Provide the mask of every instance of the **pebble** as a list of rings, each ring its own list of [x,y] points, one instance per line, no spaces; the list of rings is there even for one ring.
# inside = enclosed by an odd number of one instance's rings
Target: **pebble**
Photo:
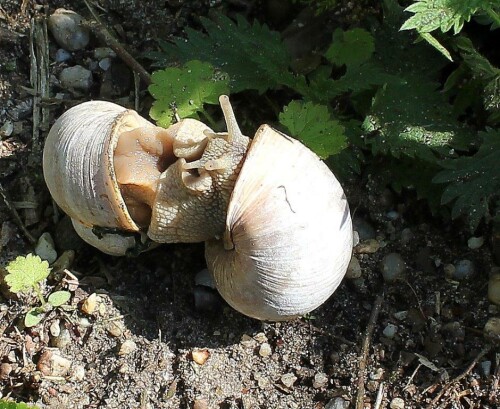
[[[35,253],[42,259],[48,261],[49,265],[55,262],[57,258],[57,253],[55,249],[55,245],[51,235],[47,232],[44,232],[40,237],[35,248]]]
[[[444,264],[443,270],[445,275],[448,279],[452,279],[455,273],[456,268],[455,267],[453,264],[446,264],[445,266]]]
[[[60,335],[61,330],[60,325],[60,321],[57,319],[51,323],[51,324],[49,328],[50,334],[54,337],[56,337]]]
[[[123,333],[124,331],[123,326],[124,325],[119,322],[114,321],[110,321],[106,326],[106,330],[107,330],[109,334],[115,337],[120,337]]]
[[[52,268],[52,272],[58,272],[69,268],[72,264],[74,260],[75,256],[75,252],[72,250],[67,250],[63,252],[63,254],[53,263]]]
[[[394,397],[390,403],[390,409],[404,409],[405,405],[405,403],[403,399],[398,397],[395,398]]]
[[[488,378],[491,373],[491,368],[492,362],[490,361],[484,361],[480,363],[481,370],[484,376]]]
[[[7,138],[11,136],[14,130],[14,125],[12,121],[8,120],[2,125],[2,126],[0,129],[0,139]]]
[[[353,255],[349,263],[346,274],[346,278],[351,279],[356,279],[361,277],[362,273],[361,267],[359,262],[357,258]]]
[[[469,238],[467,243],[469,248],[472,250],[475,250],[481,248],[484,243],[484,239],[481,235],[480,237],[473,237]]]
[[[3,363],[1,364],[0,365],[0,380],[4,380],[4,381],[8,380],[11,372],[12,372],[13,368],[11,364],[7,363]]]
[[[470,260],[465,259],[458,261],[455,265],[455,271],[453,274],[452,278],[456,280],[463,280],[471,278],[474,275],[475,271],[475,267],[474,262]]]
[[[85,378],[85,368],[81,365],[77,365],[72,369],[70,377],[72,381],[83,381]]]
[[[391,221],[397,220],[399,217],[400,216],[398,212],[394,210],[392,210],[386,213],[386,218]]]
[[[401,321],[406,319],[408,316],[408,311],[398,311],[393,314],[393,317]]]
[[[109,58],[105,58],[101,60],[100,60],[98,64],[100,68],[104,71],[106,71],[110,68],[111,64],[111,59]]]
[[[96,308],[97,304],[97,293],[93,293],[89,296],[88,296],[82,304],[81,309],[82,312],[89,315],[93,314]]]
[[[285,387],[290,388],[292,388],[297,379],[297,378],[294,374],[290,373],[288,373],[281,376],[281,381]]]
[[[271,355],[272,351],[271,346],[266,342],[265,342],[260,346],[259,351],[259,355],[263,357],[267,357],[267,356]]]
[[[106,58],[112,58],[116,57],[116,54],[111,48],[107,47],[97,47],[96,49],[95,47],[93,54],[95,59],[100,60]]]
[[[326,404],[325,409],[348,409],[350,402],[345,400],[344,399],[340,397],[335,397],[337,398],[332,399]]]
[[[90,41],[89,30],[83,26],[83,17],[75,12],[61,8],[59,8],[48,18],[48,27],[59,46],[67,50],[74,51],[85,48]]]
[[[210,355],[210,352],[206,349],[196,349],[198,350],[193,350],[191,354],[193,361],[197,363],[199,365],[203,365],[208,359]]]
[[[196,399],[193,404],[193,409],[208,409],[208,402],[204,399]]]
[[[119,357],[120,356],[124,356],[127,355],[136,350],[137,347],[135,342],[131,340],[127,340],[122,343],[118,352]]]
[[[253,348],[257,346],[257,342],[254,338],[247,334],[243,334],[240,341],[240,344],[246,348]]]
[[[353,247],[355,247],[359,244],[360,240],[359,237],[359,233],[357,231],[353,230]]]
[[[486,323],[484,328],[484,332],[486,337],[493,340],[493,341],[500,342],[500,318],[498,317],[491,317]]]
[[[62,48],[61,48],[57,50],[55,56],[55,61],[59,63],[68,61],[72,58],[72,54],[66,50]]]
[[[59,78],[62,87],[69,90],[73,90],[88,91],[92,85],[93,81],[92,75],[91,71],[88,70],[80,65],[76,65],[76,66],[64,68],[61,72]]]
[[[195,285],[198,285],[208,287],[214,289],[216,289],[215,283],[212,276],[209,271],[209,270],[205,268],[198,272],[195,276]]]
[[[268,339],[264,332],[260,332],[253,336],[253,337],[257,342],[262,343],[267,341]]]
[[[402,276],[402,275],[405,270],[406,266],[405,262],[402,257],[399,253],[389,253],[384,257],[380,263],[380,270],[386,282],[393,282]]]
[[[43,375],[48,376],[63,376],[67,375],[71,366],[71,361],[61,356],[55,351],[47,349],[42,353],[37,364],[37,368]]]
[[[359,238],[362,241],[373,239],[376,237],[376,232],[375,230],[370,223],[363,219],[356,217],[353,220],[353,229],[358,232]]]
[[[497,305],[500,305],[500,273],[496,273],[491,275],[488,284],[488,297],[489,301]]]
[[[374,253],[378,251],[380,247],[380,243],[375,239],[368,239],[370,240],[363,241],[358,244],[355,249],[356,254],[357,253],[364,254],[370,254]]]
[[[383,331],[383,335],[388,338],[391,339],[394,337],[397,331],[397,326],[393,324],[389,323],[384,329]]]
[[[329,380],[327,375],[321,372],[319,372],[315,374],[313,381],[313,386],[315,389],[319,389],[327,385]]]
[[[57,348],[62,349],[68,345],[72,340],[71,335],[69,331],[65,326],[60,326],[59,324],[60,328],[60,332],[59,335],[55,336],[50,339],[50,345]]]

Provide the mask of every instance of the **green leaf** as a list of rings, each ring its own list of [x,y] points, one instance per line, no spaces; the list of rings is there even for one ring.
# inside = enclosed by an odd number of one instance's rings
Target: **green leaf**
[[[408,79],[408,84],[389,84],[379,90],[373,100],[372,107],[363,124],[363,129],[369,134],[365,142],[371,146],[373,154],[390,153],[396,157],[404,156],[415,157],[434,163],[440,156],[448,156],[451,148],[465,148],[469,132],[455,118],[452,107],[448,104],[446,100],[436,89],[436,84],[414,77]]]
[[[1,399],[0,402],[0,409],[38,409],[38,407],[36,406],[27,405],[26,403],[21,403],[23,402],[18,403]]]
[[[186,63],[183,68],[168,68],[164,70],[157,71],[152,74],[152,83],[149,87],[149,91],[156,100],[150,111],[151,117],[157,121],[160,126],[167,127],[172,124],[175,111],[181,118],[196,117],[197,112],[203,112],[205,104],[218,104],[218,97],[229,92],[227,75],[215,69],[208,63],[194,60]]]
[[[67,303],[71,296],[71,293],[67,291],[57,291],[52,293],[51,293],[49,297],[48,296],[48,301],[53,307],[57,307]]]
[[[482,217],[491,215],[490,203],[494,198],[498,198],[500,193],[500,167],[498,163],[500,156],[500,130],[490,130],[481,134],[484,141],[475,155],[468,157],[462,157],[441,162],[442,167],[446,168],[433,178],[433,183],[449,183],[444,192],[440,202],[444,204],[454,201],[452,209],[452,217],[456,218],[464,214],[468,217],[470,228],[474,231],[477,227]]]
[[[420,36],[437,50],[446,58],[450,61],[453,61],[451,55],[447,49],[433,36],[429,33],[420,33]]]
[[[8,264],[6,268],[8,272],[5,279],[11,291],[15,293],[28,292],[42,281],[49,275],[50,271],[49,265],[47,261],[42,261],[40,257],[30,253],[26,256],[19,256]]]
[[[312,104],[312,102],[292,101],[283,111],[279,116],[280,123],[287,128],[292,136],[300,140],[320,157],[323,158],[336,154],[346,147],[346,141],[344,133],[344,127],[337,121],[332,119],[327,107],[323,105]]]
[[[235,93],[245,90],[254,89],[262,93],[281,84],[293,87],[297,81],[303,81],[303,77],[297,79],[289,69],[291,57],[281,38],[280,33],[271,30],[265,25],[261,24],[256,20],[251,24],[243,17],[239,15],[236,18],[236,23],[222,14],[213,14],[214,21],[203,17],[199,18],[207,34],[190,29],[186,30],[187,38],[178,38],[171,44],[165,43],[161,45],[167,61],[177,60],[183,63],[194,59],[209,62],[218,69],[229,74],[231,91]]]
[[[35,307],[35,308],[30,309],[27,313],[24,320],[24,325],[29,328],[34,326],[38,324],[44,317],[45,313],[43,309],[39,307]]]
[[[366,30],[360,28],[356,28],[345,32],[340,29],[336,30],[333,35],[332,43],[324,55],[328,60],[337,65],[358,65],[369,60],[375,49],[373,36]]]

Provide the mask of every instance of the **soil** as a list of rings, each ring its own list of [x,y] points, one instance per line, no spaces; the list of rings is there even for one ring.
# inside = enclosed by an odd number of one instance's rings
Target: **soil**
[[[0,142],[1,193],[8,201],[0,201],[0,266],[35,249],[28,236],[37,238],[44,232],[51,232],[59,256],[72,258],[67,250],[74,250],[74,259],[52,272],[43,290],[45,294],[64,287],[73,294],[66,306],[49,311],[41,323],[29,329],[23,326],[24,314],[37,303],[35,297],[10,294],[4,283],[0,287],[0,397],[33,403],[42,408],[355,408],[359,385],[363,408],[495,408],[499,401],[499,353],[497,341],[482,330],[489,319],[500,316],[500,308],[487,300],[488,277],[497,268],[491,254],[489,231],[484,231],[485,244],[475,250],[466,245],[470,235],[462,226],[445,224],[427,213],[413,196],[397,196],[376,182],[376,177],[365,175],[344,186],[362,239],[354,251],[361,267],[360,276],[346,279],[326,303],[306,317],[289,322],[269,323],[246,318],[227,305],[213,289],[195,283],[195,274],[205,267],[203,245],[165,245],[132,259],[106,256],[79,240],[65,216],[55,209],[43,180],[40,148],[48,130],[44,121],[35,121],[33,113],[33,86],[30,82],[30,26],[62,6],[91,17],[83,1],[48,1],[38,4],[32,1],[3,0],[0,6],[0,125],[3,133]],[[215,9],[259,16],[282,30],[298,12],[296,4],[277,14],[272,6],[244,0],[224,2],[206,0],[150,2],[135,0],[101,0],[97,8],[102,20],[151,73],[148,61],[139,57],[146,51],[157,50],[157,41],[181,34],[186,27],[200,28],[198,17]],[[131,107],[135,102],[133,73],[118,57],[111,60],[111,75],[98,67],[92,50],[105,45],[93,35],[86,49],[74,52],[68,62],[55,62],[56,42],[49,36],[50,97],[42,102],[49,112],[48,125],[71,105],[91,99],[108,99]],[[70,92],[56,83],[62,68],[74,65],[93,66],[93,84],[86,92]],[[406,263],[399,279],[385,282],[379,266],[388,253],[399,253]],[[475,270],[462,277],[453,274],[453,267],[461,260],[471,260]],[[140,91],[140,110],[145,117],[151,102],[144,87]],[[20,215],[17,221],[7,203]],[[363,358],[363,344],[368,352]]]

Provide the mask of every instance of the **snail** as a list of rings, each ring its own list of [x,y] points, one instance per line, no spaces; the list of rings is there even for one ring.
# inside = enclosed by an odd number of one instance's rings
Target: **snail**
[[[44,175],[53,198],[72,219],[76,229],[85,240],[107,253],[122,254],[133,245],[126,234],[147,236],[156,243],[206,241],[205,254],[208,268],[222,297],[235,309],[248,316],[263,320],[288,320],[308,313],[323,303],[337,288],[346,272],[352,251],[352,227],[348,204],[339,182],[320,158],[298,141],[266,125],[261,125],[252,140],[242,134],[227,96],[219,98],[228,131],[217,133],[199,121],[185,118],[167,129],[156,127],[132,111],[111,103],[97,101],[81,104],[64,113],[50,130],[44,150]],[[109,229],[106,244],[95,227]],[[116,248],[110,251],[108,242],[113,242]]]

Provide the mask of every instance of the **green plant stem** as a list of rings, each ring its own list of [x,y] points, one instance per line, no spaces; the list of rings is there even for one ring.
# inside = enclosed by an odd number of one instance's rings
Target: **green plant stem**
[[[217,124],[216,122],[210,114],[205,110],[201,111],[200,111],[205,118],[206,118],[209,123],[211,128],[215,130],[217,128]]]
[[[33,287],[42,305],[42,307],[45,306],[46,302],[44,299],[40,289],[39,284]]]
[[[495,23],[496,25],[500,26],[500,17],[495,11],[490,8],[485,8],[485,10],[486,12]]]

